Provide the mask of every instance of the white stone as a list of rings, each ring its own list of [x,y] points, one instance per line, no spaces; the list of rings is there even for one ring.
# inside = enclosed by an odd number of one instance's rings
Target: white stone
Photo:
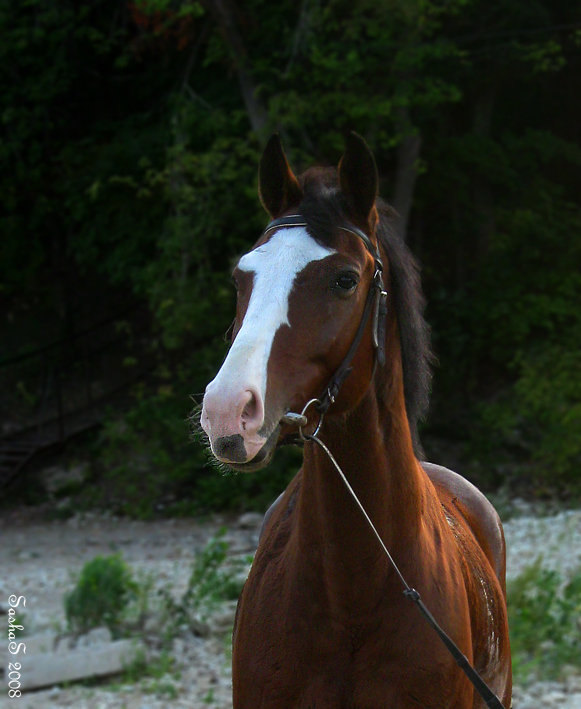
[[[143,644],[132,640],[120,640],[109,644],[85,648],[81,648],[60,654],[48,653],[39,653],[34,655],[26,656],[26,661],[23,665],[21,681],[23,690],[27,690],[55,685],[66,682],[73,682],[84,678],[104,676],[120,672],[137,659],[144,650]]]
[[[237,602],[231,602],[222,606],[222,607],[211,616],[211,626],[213,633],[220,634],[231,631],[233,627],[236,612]]]
[[[86,634],[79,637],[76,646],[80,648],[107,644],[112,642],[112,634],[108,627],[98,627],[92,629]]]
[[[23,643],[24,642],[26,646],[26,656],[42,653],[51,653],[54,651],[55,645],[58,639],[54,632],[49,632],[41,634],[21,638]]]
[[[254,512],[249,512],[240,516],[238,520],[238,524],[239,528],[244,529],[253,529],[257,528],[261,526],[264,518],[264,515]]]

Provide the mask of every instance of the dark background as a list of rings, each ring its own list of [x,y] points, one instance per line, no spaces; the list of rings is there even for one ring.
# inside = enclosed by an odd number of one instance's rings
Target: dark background
[[[0,399],[3,442],[15,443],[54,424],[53,440],[73,440],[64,450],[65,465],[88,460],[88,478],[66,493],[72,508],[100,506],[131,515],[184,514],[219,508],[262,507],[281,490],[300,456],[283,452],[264,473],[229,478],[211,468],[201,445],[191,440],[189,414],[226,353],[222,335],[231,320],[234,299],[229,279],[231,261],[254,241],[267,220],[255,192],[257,164],[268,135],[278,129],[297,172],[313,164],[337,164],[349,129],[364,135],[375,153],[381,176],[381,194],[398,209],[407,241],[421,263],[437,362],[430,414],[422,430],[428,458],[456,468],[487,490],[503,487],[533,496],[578,497],[581,456],[581,210],[579,199],[581,156],[581,5],[563,0],[321,1],[146,0],[120,1],[29,0],[0,4],[0,232]],[[43,502],[43,487],[30,484],[43,456],[30,457],[12,482],[30,502]]]

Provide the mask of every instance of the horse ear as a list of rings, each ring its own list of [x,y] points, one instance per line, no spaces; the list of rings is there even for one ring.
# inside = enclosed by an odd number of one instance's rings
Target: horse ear
[[[366,226],[369,221],[370,213],[375,203],[378,192],[378,174],[374,156],[364,139],[355,132],[351,132],[347,137],[345,152],[338,166],[340,187],[346,199],[353,218]]]
[[[275,220],[286,211],[296,206],[301,202],[303,194],[298,182],[289,165],[278,134],[273,134],[269,140],[261,159],[259,169],[259,196],[264,207]]]

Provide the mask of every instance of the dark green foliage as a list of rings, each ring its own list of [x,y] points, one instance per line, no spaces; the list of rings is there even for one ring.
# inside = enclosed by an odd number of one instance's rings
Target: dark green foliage
[[[581,572],[565,582],[558,573],[543,568],[538,563],[530,567],[509,585],[508,591],[511,644],[514,672],[519,681],[526,681],[530,676],[556,680],[566,666],[581,666],[581,636],[579,622],[581,615]]]
[[[117,317],[128,301],[143,303],[151,315],[150,331],[139,341],[145,358],[155,356],[159,370],[136,393],[129,413],[121,420],[113,410],[95,449],[96,486],[86,497],[128,513],[149,516],[161,509],[186,512],[213,506],[267,505],[298,465],[279,455],[266,474],[223,478],[208,463],[203,449],[189,439],[190,394],[197,401],[226,353],[220,337],[232,318],[234,301],[228,278],[233,259],[253,243],[266,220],[256,194],[256,171],[261,150],[271,130],[278,129],[297,171],[315,163],[336,164],[348,129],[365,135],[374,151],[382,180],[381,194],[404,213],[408,241],[422,262],[438,366],[431,416],[425,431],[428,454],[432,436],[445,451],[450,440],[460,441],[463,456],[483,485],[498,484],[506,474],[545,493],[577,485],[581,434],[579,378],[581,342],[579,152],[581,15],[578,7],[564,2],[508,0],[496,6],[479,0],[359,2],[197,2],[182,0],[99,0],[92,2],[29,0],[25,3],[5,3],[0,11],[0,119],[3,133],[0,149],[1,232],[0,295],[6,320],[0,330],[9,354],[42,345],[90,325],[107,303],[107,314]],[[23,377],[20,395],[40,408],[43,398]]]
[[[577,266],[581,261],[581,242],[572,236],[581,232],[581,212],[564,189],[546,178],[547,166],[562,159],[566,145],[545,133],[530,132],[518,139],[506,137],[507,151],[498,155],[511,156],[512,165],[505,168],[527,177],[525,186],[515,175],[508,179],[492,213],[495,223],[479,261],[468,267],[451,301],[448,294],[432,303],[444,374],[452,360],[459,364],[445,386],[453,392],[461,376],[464,396],[478,401],[461,401],[460,406],[469,407],[475,419],[466,421],[464,433],[480,462],[490,466],[510,460],[523,463],[522,475],[532,480],[539,489],[546,490],[545,483],[579,489],[577,470],[581,460],[579,444],[580,436],[581,309],[579,297],[581,282]],[[569,146],[568,161],[581,167],[580,152]]]
[[[223,539],[226,529],[222,529],[204,548],[197,556],[194,565],[187,589],[182,600],[186,605],[190,605],[195,608],[199,607],[203,598],[211,598],[215,601],[224,600],[237,600],[241,590],[241,584],[235,581],[232,575],[220,568],[226,559],[228,544]]]
[[[100,626],[107,626],[115,638],[120,634],[122,620],[130,603],[136,599],[138,590],[130,568],[122,559],[120,554],[107,557],[97,556],[83,566],[75,587],[64,599],[65,613],[69,627],[72,632],[81,634]]]
[[[232,570],[225,570],[224,565],[227,556],[228,544],[223,539],[226,529],[221,529],[196,556],[189,581],[186,589],[177,603],[168,595],[166,599],[167,610],[176,626],[190,622],[194,616],[199,615],[204,617],[222,601],[238,600],[243,585],[235,579]]]
[[[186,628],[196,631],[199,623],[204,623],[210,614],[216,610],[220,604],[226,601],[237,601],[244,583],[236,574],[236,570],[241,571],[242,562],[237,560],[227,565],[228,544],[223,539],[226,530],[222,529],[206,545],[202,550],[196,553],[191,575],[186,589],[177,600],[166,588],[160,590],[162,620],[166,639],[170,640]]]
[[[197,422],[198,412],[192,413],[193,402],[185,393],[189,390],[200,391],[211,376],[211,363],[201,367],[204,351],[199,349],[200,370],[193,373],[176,366],[170,379],[169,371],[159,378],[155,392],[136,394],[132,407],[122,418],[112,415],[105,424],[94,447],[98,461],[99,483],[83,491],[80,502],[86,505],[97,505],[123,514],[146,519],[161,515],[185,516],[203,513],[220,508],[233,510],[250,509],[265,511],[287,485],[291,474],[300,468],[300,454],[296,448],[287,448],[280,451],[268,469],[250,475],[236,474],[215,464]],[[209,361],[219,348],[207,348]]]
[[[114,637],[133,634],[136,630],[143,633],[145,619],[157,618],[156,627],[163,628],[162,639],[170,642],[186,628],[196,630],[223,602],[238,600],[251,558],[228,558],[228,543],[223,539],[227,530],[221,529],[203,548],[196,553],[186,589],[177,597],[167,588],[152,589],[151,579],[143,578],[136,581],[131,567],[117,554],[107,557],[97,556],[83,566],[73,590],[64,597],[65,613],[70,631],[79,635],[94,628],[107,625]],[[146,671],[155,676],[155,668],[146,668],[141,659],[133,669],[138,675]]]

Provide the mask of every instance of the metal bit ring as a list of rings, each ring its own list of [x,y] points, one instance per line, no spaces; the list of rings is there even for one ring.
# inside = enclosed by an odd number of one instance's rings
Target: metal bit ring
[[[318,398],[313,398],[307,402],[302,411],[301,416],[306,418],[306,412],[312,404],[318,405],[322,404]],[[320,413],[319,421],[313,433],[309,435],[316,436],[318,433],[322,425],[324,414]],[[308,440],[303,432],[303,425],[301,425],[298,430],[300,438],[304,441]]]

